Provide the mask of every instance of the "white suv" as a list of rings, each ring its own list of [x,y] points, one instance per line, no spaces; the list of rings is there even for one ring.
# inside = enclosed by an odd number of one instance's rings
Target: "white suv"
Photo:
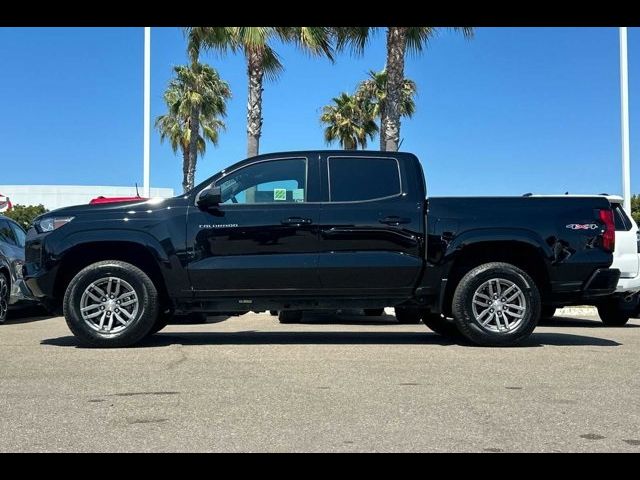
[[[626,324],[629,318],[637,316],[639,308],[640,276],[640,240],[637,223],[623,210],[623,198],[619,196],[607,196],[614,212],[615,230],[615,246],[611,268],[619,269],[621,273],[615,293],[597,304],[598,312],[603,323],[610,326],[620,326]]]

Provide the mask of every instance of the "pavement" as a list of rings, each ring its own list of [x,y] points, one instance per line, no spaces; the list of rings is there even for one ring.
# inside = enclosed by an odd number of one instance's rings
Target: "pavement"
[[[558,317],[539,326],[525,346],[514,348],[485,348],[450,342],[421,325],[399,326],[391,314],[375,318],[352,315],[307,315],[303,324],[283,325],[267,314],[250,314],[225,320],[214,317],[205,325],[172,325],[134,349],[80,349],[61,317],[19,316],[0,326],[0,452],[216,451],[245,452],[359,452],[363,451],[474,452],[640,452],[640,320],[633,320],[624,328],[605,328],[591,310],[576,317]]]

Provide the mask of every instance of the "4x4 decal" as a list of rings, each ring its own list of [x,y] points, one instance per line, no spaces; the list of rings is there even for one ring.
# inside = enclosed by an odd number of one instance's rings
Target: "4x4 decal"
[[[578,230],[595,230],[600,228],[597,224],[593,223],[589,223],[591,224],[567,224],[566,227],[567,229]]]

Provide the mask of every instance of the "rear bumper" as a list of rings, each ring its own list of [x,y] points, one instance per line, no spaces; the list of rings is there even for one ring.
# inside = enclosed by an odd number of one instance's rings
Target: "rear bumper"
[[[609,295],[615,292],[619,281],[620,273],[619,269],[612,269],[606,268],[604,269],[597,269],[589,278],[585,283],[583,287],[583,296],[588,298]]]
[[[629,292],[630,293],[640,291],[640,275],[632,278],[620,278],[618,281],[615,292],[618,293],[625,293]]]

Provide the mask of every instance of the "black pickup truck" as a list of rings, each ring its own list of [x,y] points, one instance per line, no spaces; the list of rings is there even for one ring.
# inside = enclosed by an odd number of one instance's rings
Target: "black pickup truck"
[[[588,303],[615,290],[620,271],[610,268],[615,237],[612,209],[606,197],[488,197],[427,199],[425,180],[420,162],[413,154],[363,151],[304,151],[270,154],[246,159],[216,174],[187,193],[171,199],[69,207],[50,212],[38,218],[28,232],[24,276],[35,295],[52,306],[62,306],[69,328],[83,344],[106,347],[131,345],[164,327],[172,315],[194,312],[298,311],[316,309],[396,307],[397,312],[411,312],[437,333],[460,334],[480,345],[513,345],[530,336],[544,307]]]

